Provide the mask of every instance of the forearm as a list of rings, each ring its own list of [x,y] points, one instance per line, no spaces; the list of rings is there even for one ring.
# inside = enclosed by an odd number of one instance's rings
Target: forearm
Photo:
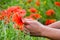
[[[40,30],[41,34],[42,36],[47,37],[51,39],[55,39],[60,40],[60,29],[56,29],[48,27],[41,27],[41,30],[40,28],[41,31]]]
[[[49,27],[56,28],[60,29],[60,21],[58,21],[49,25],[47,26]]]

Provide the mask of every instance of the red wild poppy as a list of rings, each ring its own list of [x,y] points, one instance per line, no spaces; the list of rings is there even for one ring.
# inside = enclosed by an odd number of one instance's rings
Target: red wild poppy
[[[0,16],[0,20],[3,20],[4,18],[1,14]]]
[[[18,6],[12,6],[8,8],[7,11],[10,12],[17,12],[19,8],[20,9],[22,9]]]
[[[25,17],[25,18],[33,20],[35,20],[33,17],[29,16]]]
[[[16,23],[18,25],[19,25],[20,30],[23,30],[23,24],[22,17],[18,14],[14,14],[12,18],[12,21]]]
[[[40,2],[38,1],[36,1],[36,5],[39,6],[40,6]]]
[[[37,9],[33,8],[30,8],[30,12],[34,13],[37,12]]]
[[[27,18],[33,19],[37,19],[41,18],[41,15],[39,14],[32,14]]]
[[[33,14],[30,16],[37,18],[35,19],[41,18],[41,15],[39,14]]]
[[[57,21],[54,19],[47,19],[45,23],[45,25],[48,25],[55,22]]]
[[[46,11],[46,15],[49,16],[51,16],[56,13],[55,12],[53,9],[48,9],[50,10]]]
[[[29,4],[31,1],[32,3],[32,0],[27,0]]]
[[[55,2],[55,5],[60,7],[60,2]]]
[[[6,10],[2,10],[0,15],[5,16],[6,16],[7,13]]]
[[[9,7],[6,11],[7,11],[7,16],[10,20],[10,16],[14,13],[15,13],[20,9],[22,9],[18,6],[13,6]]]
[[[21,16],[24,17],[26,15],[26,11],[23,9],[19,10],[17,10],[19,11],[15,13],[17,13]]]
[[[6,15],[6,10],[2,10],[0,13],[0,20],[4,19],[4,18]]]

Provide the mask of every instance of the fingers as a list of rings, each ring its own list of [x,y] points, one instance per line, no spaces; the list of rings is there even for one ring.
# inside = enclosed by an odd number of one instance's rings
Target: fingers
[[[25,27],[23,32],[28,35],[29,33],[30,35],[30,31],[27,29]]]
[[[31,36],[39,37],[38,33],[37,33],[34,31],[32,29],[30,25],[25,25],[24,29],[24,33]]]
[[[32,32],[33,34],[32,29],[33,28],[29,25],[25,25],[24,27],[25,33],[29,32],[30,34]]]
[[[30,21],[33,21],[30,19],[24,19],[24,24],[30,24]]]
[[[27,35],[34,36],[35,35],[34,32],[29,31],[28,29],[24,27],[24,31],[23,32]]]
[[[23,19],[22,18],[23,22],[28,21],[32,21],[32,19],[25,19],[27,18]]]
[[[37,32],[36,34],[36,31],[35,31],[38,25],[38,22],[35,20],[28,19],[24,19],[24,25],[25,23],[24,28],[24,33],[26,34],[30,34],[32,36],[39,36]]]
[[[31,19],[23,19],[24,23],[25,24],[29,24],[35,21]]]
[[[27,25],[24,27],[30,31],[34,30],[31,28],[34,28],[30,25]]]
[[[28,29],[29,25],[24,25],[24,33],[26,34],[30,34],[30,30],[29,27]]]

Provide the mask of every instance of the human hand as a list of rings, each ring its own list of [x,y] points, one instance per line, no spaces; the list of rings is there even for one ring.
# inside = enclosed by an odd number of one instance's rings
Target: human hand
[[[41,24],[36,20],[25,19],[25,25],[24,29],[26,32],[24,33],[30,32],[30,35],[33,36],[41,36],[41,30],[40,30],[42,26],[41,25],[43,24]],[[40,26],[41,26],[41,27],[40,28]]]

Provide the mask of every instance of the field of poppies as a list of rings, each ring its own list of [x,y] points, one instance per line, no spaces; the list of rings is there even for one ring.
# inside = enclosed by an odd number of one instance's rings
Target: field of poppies
[[[22,19],[25,18],[39,21],[41,23],[44,25],[48,25],[60,20],[60,0],[0,0],[0,40],[49,40],[47,38],[39,37],[33,37],[29,35],[31,34],[27,35],[23,32],[24,23]]]

